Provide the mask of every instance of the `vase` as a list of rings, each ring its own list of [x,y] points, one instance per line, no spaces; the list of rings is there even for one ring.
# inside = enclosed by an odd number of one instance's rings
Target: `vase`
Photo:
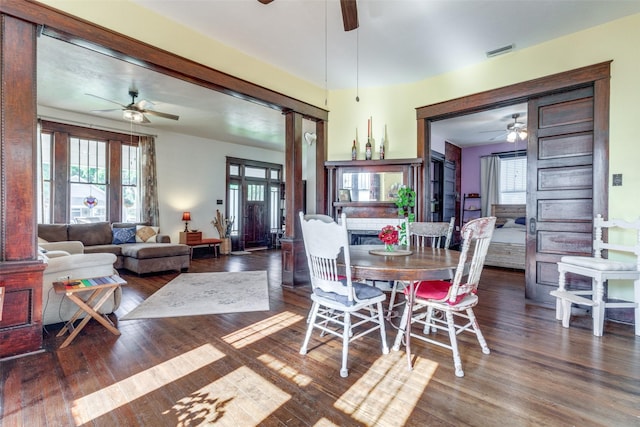
[[[395,249],[395,245],[391,244],[385,244],[385,250],[388,252],[393,252]]]
[[[231,239],[229,238],[221,238],[222,241],[220,245],[220,253],[225,255],[231,253]]]

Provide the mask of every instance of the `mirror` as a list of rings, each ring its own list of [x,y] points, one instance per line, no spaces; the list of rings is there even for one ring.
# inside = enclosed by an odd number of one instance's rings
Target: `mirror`
[[[398,188],[403,184],[403,172],[345,172],[342,173],[342,179],[339,185],[338,197],[340,202],[394,202],[397,195]]]

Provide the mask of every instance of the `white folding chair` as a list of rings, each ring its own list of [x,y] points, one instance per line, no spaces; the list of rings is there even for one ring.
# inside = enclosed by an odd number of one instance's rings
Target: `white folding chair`
[[[337,224],[331,217],[324,215],[304,215],[301,211],[299,215],[310,274],[312,287],[311,299],[312,303],[307,330],[300,354],[306,354],[309,341],[314,327],[325,333],[342,338],[343,343],[341,377],[348,377],[347,360],[349,343],[379,329],[382,343],[382,353],[387,354],[389,350],[387,345],[382,303],[387,296],[379,289],[363,283],[352,282],[350,263],[349,243],[345,213],[341,217],[341,224]],[[338,260],[342,252],[345,268],[345,275],[338,275]],[[352,324],[352,316],[357,321]]]
[[[410,311],[408,303],[405,307],[397,336],[393,346],[394,351],[398,350],[403,338],[409,339],[414,338],[452,350],[456,377],[462,377],[464,374],[457,344],[457,334],[467,331],[475,334],[484,354],[491,353],[480,330],[473,311],[478,302],[477,290],[486,255],[495,225],[496,217],[485,217],[469,221],[462,228],[461,234],[463,241],[459,261],[453,280],[431,280],[418,282],[413,289],[413,303]],[[417,323],[423,326],[420,333],[405,330],[409,316],[411,316],[411,324]],[[430,336],[431,333],[440,330],[448,331],[448,343]],[[434,310],[444,313],[444,319],[436,318],[433,314]],[[456,324],[454,317],[466,319],[464,324]],[[411,287],[406,287],[404,291],[406,299],[410,296]]]
[[[409,233],[411,245],[416,246],[430,246],[434,248],[440,247],[446,249],[450,248],[455,222],[455,217],[452,217],[449,222],[415,222],[409,223]],[[407,283],[403,281],[394,281],[392,285],[388,308],[390,314],[395,307],[403,305],[404,301],[396,302],[396,295],[398,291],[402,291],[406,287]],[[452,273],[449,277],[451,279]]]
[[[561,320],[563,327],[569,328],[572,304],[592,306],[593,330],[594,336],[602,336],[605,313],[605,308],[634,308],[635,326],[635,335],[640,335],[640,310],[637,305],[640,300],[640,219],[630,222],[618,219],[605,220],[599,213],[593,223],[594,229],[593,256],[563,256],[557,264],[559,273],[559,288],[549,293],[556,298],[556,319]],[[605,286],[608,280],[634,280],[634,302],[609,302],[604,300]],[[624,232],[631,231],[635,233],[633,246],[603,242],[603,229],[611,230],[616,228]],[[591,278],[591,289],[567,289],[567,273]],[[603,258],[603,250],[625,253],[635,255],[635,262],[624,262]]]

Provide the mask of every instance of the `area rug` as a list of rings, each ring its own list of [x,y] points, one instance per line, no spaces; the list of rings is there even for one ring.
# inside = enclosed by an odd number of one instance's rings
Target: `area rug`
[[[233,251],[232,250],[231,255],[247,255],[252,253],[248,251],[247,251]]]
[[[269,310],[268,280],[266,271],[247,271],[243,272],[193,273],[182,273],[147,299],[132,311],[119,319],[121,320],[145,319],[245,312]]]

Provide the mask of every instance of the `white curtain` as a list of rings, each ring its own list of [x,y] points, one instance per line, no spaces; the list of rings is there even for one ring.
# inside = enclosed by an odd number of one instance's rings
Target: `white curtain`
[[[489,156],[485,156],[481,158],[481,193],[482,197],[481,202],[481,212],[482,216],[489,216],[491,212],[491,205],[499,203],[499,197],[500,189],[499,185],[500,169],[500,157],[493,155]]]

